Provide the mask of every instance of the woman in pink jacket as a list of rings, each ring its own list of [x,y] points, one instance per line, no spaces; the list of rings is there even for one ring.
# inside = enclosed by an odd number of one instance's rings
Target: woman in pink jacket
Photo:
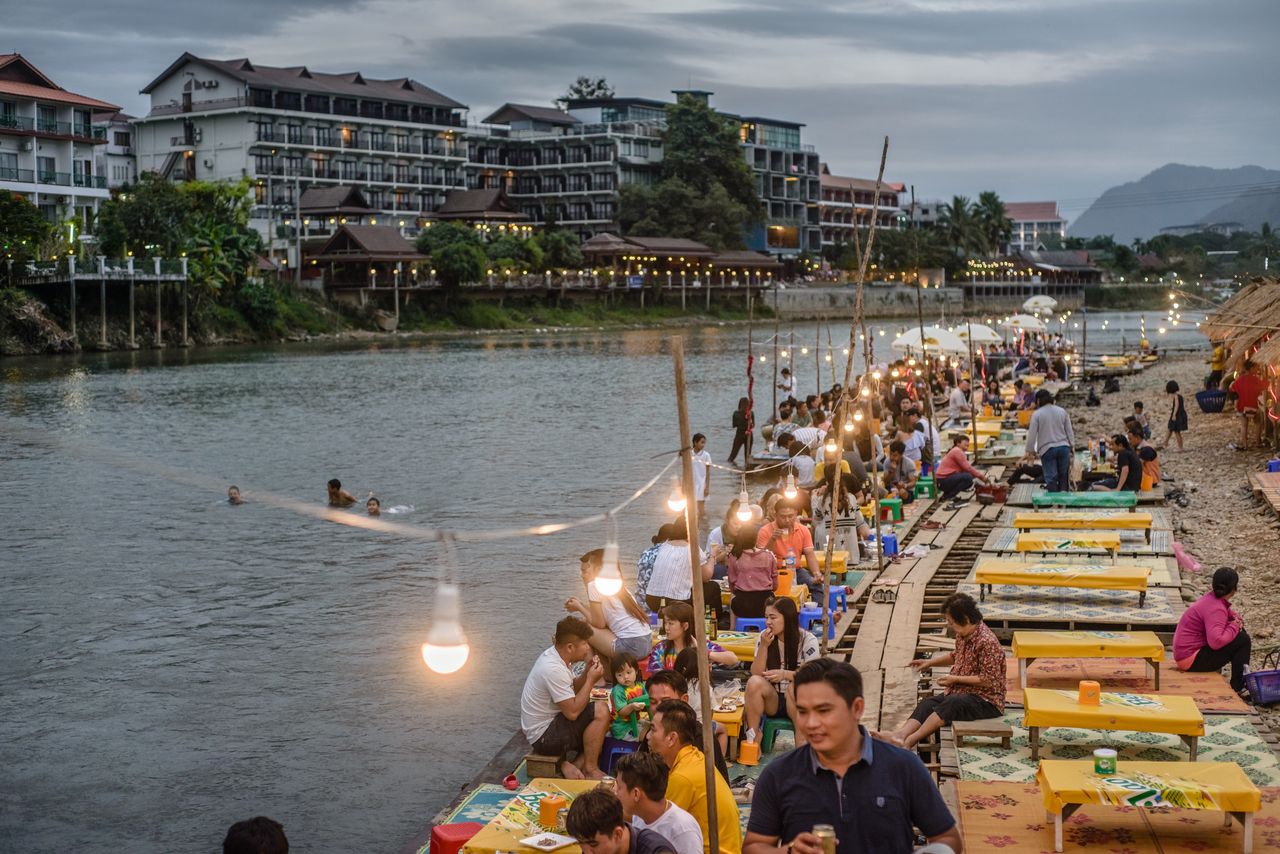
[[[1230,606],[1230,601],[1238,589],[1238,574],[1234,569],[1224,567],[1215,571],[1212,581],[1212,589],[1197,600],[1183,613],[1176,627],[1173,644],[1174,661],[1178,669],[1187,672],[1218,672],[1229,662],[1231,666],[1230,685],[1238,692],[1244,694],[1244,669],[1250,660],[1251,650],[1251,639],[1244,627],[1242,618]]]

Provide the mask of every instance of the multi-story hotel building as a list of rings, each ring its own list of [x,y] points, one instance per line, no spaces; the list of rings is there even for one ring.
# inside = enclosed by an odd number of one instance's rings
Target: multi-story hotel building
[[[141,92],[150,96],[150,112],[133,123],[138,172],[153,171],[174,180],[251,180],[256,203],[254,224],[264,231],[296,214],[301,193],[311,186],[357,186],[371,209],[413,229],[441,205],[449,190],[466,187],[467,148],[464,139],[466,106],[410,78],[374,79],[357,72],[325,73],[302,67],[258,66],[248,59],[212,60],[184,53]]]
[[[105,177],[108,188],[115,189],[136,181],[137,168],[133,145],[133,116],[120,112],[102,112],[93,114],[93,125],[103,131],[105,143],[97,148],[95,172]]]
[[[75,221],[82,237],[92,233],[99,204],[109,197],[106,178],[95,169],[95,149],[105,143],[105,131],[92,123],[93,111],[118,111],[118,106],[70,92],[53,82],[19,54],[0,55],[0,191],[18,195],[34,203],[51,222]]]
[[[663,155],[661,138],[669,102],[646,98],[612,97],[567,101],[565,110],[508,103],[484,119],[469,140],[471,187],[475,189],[502,188],[533,222],[552,221],[576,232],[585,240],[596,234],[618,230],[618,191],[623,185],[656,182]],[[801,143],[801,125],[772,119],[724,114],[739,124],[743,156],[752,169],[766,221],[746,237],[749,248],[781,255],[819,250],[819,158],[812,146]],[[676,91],[707,101],[709,91]]]
[[[1022,252],[1048,249],[1047,239],[1054,246],[1060,246],[1065,236],[1067,220],[1059,215],[1057,201],[1044,201],[1040,202],[1005,202],[1005,211],[1012,223],[1012,231],[1007,250],[1008,255]]]
[[[833,247],[853,242],[854,228],[866,229],[875,211],[875,227],[882,229],[900,229],[907,225],[909,213],[902,208],[900,202],[904,188],[902,184],[881,183],[878,204],[876,202],[876,180],[832,175],[823,163],[821,178],[820,222],[822,247]]]

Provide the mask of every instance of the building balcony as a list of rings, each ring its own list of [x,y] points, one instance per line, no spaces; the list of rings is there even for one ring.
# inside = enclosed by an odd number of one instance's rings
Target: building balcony
[[[4,167],[0,167],[0,181],[23,183],[31,184],[35,182],[35,177],[34,170]]]
[[[93,175],[73,174],[72,185],[78,187],[101,189],[107,189],[107,182],[105,176]]]
[[[42,184],[62,186],[71,186],[71,174],[51,171],[39,171],[37,174],[38,183]]]
[[[307,133],[305,128],[300,133],[258,126],[255,142],[287,146],[294,145],[309,148],[332,149],[342,151],[368,151],[427,156],[466,161],[467,155],[462,146],[449,146],[432,139],[416,139],[389,135],[375,138],[371,134],[351,132],[343,134],[339,128],[328,134]]]
[[[7,130],[29,135],[62,137],[89,141],[95,143],[106,143],[106,129],[93,127],[87,124],[38,119],[6,113],[0,115],[0,132]]]

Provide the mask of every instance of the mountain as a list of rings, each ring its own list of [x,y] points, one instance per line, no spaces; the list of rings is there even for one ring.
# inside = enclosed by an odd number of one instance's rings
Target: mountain
[[[1111,234],[1118,243],[1129,243],[1135,238],[1149,239],[1159,233],[1161,228],[1203,222],[1238,221],[1255,231],[1280,201],[1280,172],[1250,165],[1227,170],[1168,163],[1136,181],[1109,188],[1068,228],[1068,235],[1086,237]],[[1280,225],[1278,218],[1271,217],[1272,225]]]

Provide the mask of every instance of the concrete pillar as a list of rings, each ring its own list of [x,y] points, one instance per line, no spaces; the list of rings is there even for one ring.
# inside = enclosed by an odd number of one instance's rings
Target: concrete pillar
[[[153,346],[156,349],[162,349],[164,345],[162,338],[162,283],[158,278],[155,284],[155,338]]]
[[[100,287],[100,336],[99,345],[101,349],[106,349],[108,345],[107,336],[107,317],[106,294],[106,279],[99,279]]]
[[[73,339],[77,339],[76,306],[76,287],[74,278],[69,280],[70,334]]]
[[[182,283],[182,315],[181,338],[180,347],[186,347],[190,346],[188,331],[188,302],[189,298],[188,289],[188,282],[184,279]]]
[[[130,349],[137,349],[135,334],[135,280],[131,274],[129,283],[128,296],[129,330],[129,343],[128,345]]]
[[[400,310],[399,287],[403,271],[403,262],[397,262],[394,277],[394,293],[393,293],[395,308],[395,316],[397,323],[397,331],[400,318]]]

